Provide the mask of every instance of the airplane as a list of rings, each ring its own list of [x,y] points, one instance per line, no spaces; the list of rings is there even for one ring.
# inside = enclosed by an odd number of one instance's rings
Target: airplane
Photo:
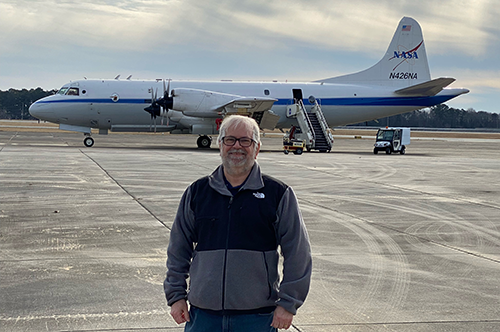
[[[297,119],[287,113],[287,107],[308,96],[319,103],[329,127],[358,123],[408,112],[436,105],[469,92],[466,88],[446,88],[456,79],[445,77],[431,79],[422,30],[417,21],[409,17],[403,17],[399,23],[388,49],[380,61],[370,68],[356,73],[309,82],[211,81],[192,81],[168,79],[142,80],[120,79],[119,75],[113,79],[87,79],[74,81],[64,85],[56,94],[40,99],[30,106],[29,113],[38,119],[59,124],[60,129],[85,133],[84,145],[90,147],[94,145],[94,140],[91,136],[91,128],[99,129],[99,135],[111,132],[161,132],[198,134],[197,146],[201,148],[210,148],[212,135],[217,134],[221,119],[232,114],[243,114],[254,117],[262,129],[282,129],[297,125]],[[308,104],[305,109],[313,107]]]

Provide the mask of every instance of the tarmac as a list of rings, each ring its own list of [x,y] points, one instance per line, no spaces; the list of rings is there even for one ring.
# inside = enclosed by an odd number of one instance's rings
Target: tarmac
[[[280,179],[292,186],[297,194],[312,245],[313,273],[309,296],[298,312],[289,331],[298,332],[355,331],[500,331],[500,139],[454,139],[440,138],[412,139],[405,155],[372,153],[374,140],[369,138],[337,137],[331,153],[305,153],[300,156],[282,154],[280,136],[266,135],[258,160],[264,172]],[[189,183],[213,171],[221,161],[217,147],[206,150],[196,148],[196,137],[189,135],[95,135],[95,147],[84,148],[82,134],[63,132],[4,131],[0,130],[0,331],[183,331],[170,317],[163,292],[166,255],[170,230],[180,197]]]

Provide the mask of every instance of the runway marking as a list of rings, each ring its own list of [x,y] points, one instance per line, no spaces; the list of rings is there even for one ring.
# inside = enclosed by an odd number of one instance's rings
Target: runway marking
[[[7,322],[15,322],[39,320],[48,320],[71,319],[82,319],[86,320],[90,318],[118,318],[129,317],[142,316],[165,315],[169,313],[163,309],[158,309],[156,310],[137,312],[127,312],[105,313],[76,314],[55,315],[39,315],[37,316],[33,315],[12,317],[8,317],[0,316],[0,321]]]
[[[123,186],[105,169],[94,159],[91,157],[81,149],[78,150],[94,163],[117,185],[128,195],[136,202],[154,218],[159,222],[166,228],[171,231],[171,226],[169,226],[154,213],[144,204],[135,196],[130,192]]]
[[[434,325],[441,324],[475,324],[496,323],[500,323],[500,319],[495,319],[493,320],[468,320],[430,321],[403,321],[399,322],[395,321],[389,322],[370,322],[366,323],[362,322],[352,323],[328,323],[320,324],[322,323],[315,324],[309,323],[301,324],[301,326],[307,327],[326,326],[324,327],[335,326],[363,326],[367,327],[372,326],[383,326],[387,325],[391,326],[398,325],[423,325],[430,324]]]
[[[0,144],[1,148],[0,147],[0,152],[2,152],[5,146],[10,145],[11,141],[17,136],[17,131],[16,133],[12,135],[6,143]]]

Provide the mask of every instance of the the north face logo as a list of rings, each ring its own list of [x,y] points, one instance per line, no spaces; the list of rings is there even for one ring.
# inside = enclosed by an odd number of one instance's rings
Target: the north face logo
[[[256,192],[252,194],[254,195],[254,196],[259,199],[263,199],[265,198],[265,194],[264,193]]]

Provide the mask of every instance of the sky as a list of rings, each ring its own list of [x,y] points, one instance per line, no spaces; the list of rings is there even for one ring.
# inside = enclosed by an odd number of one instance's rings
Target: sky
[[[432,78],[452,77],[457,79],[450,87],[468,88],[471,92],[445,103],[450,107],[500,113],[500,23],[500,6],[498,0],[377,0],[112,0],[0,0],[0,90],[41,87],[45,90],[57,89],[67,82],[87,78],[111,79],[119,75],[136,79],[246,80],[311,81],[361,71],[375,64],[384,54],[401,18],[408,16],[417,20],[422,27]]]

